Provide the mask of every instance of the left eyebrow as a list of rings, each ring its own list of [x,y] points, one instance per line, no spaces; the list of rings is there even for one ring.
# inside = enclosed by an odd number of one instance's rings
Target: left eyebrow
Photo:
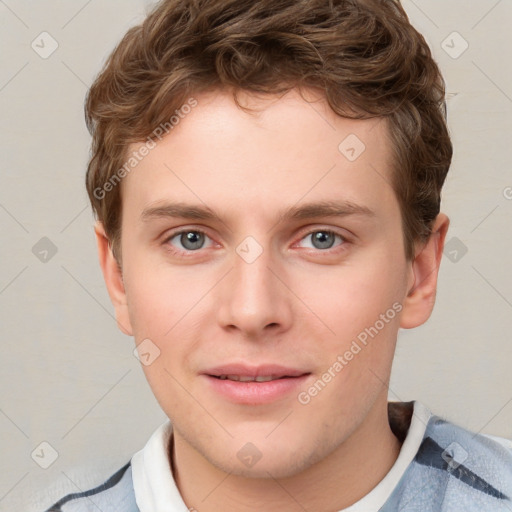
[[[371,217],[375,217],[375,212],[366,206],[343,200],[345,201],[322,201],[292,206],[281,212],[279,217],[281,221],[300,220],[304,220],[319,217],[343,217],[351,215],[361,215]],[[194,220],[221,220],[220,216],[211,209],[203,205],[191,204],[180,202],[172,202],[146,208],[141,214],[141,221],[148,222],[153,219],[164,218],[180,218]]]
[[[360,215],[372,217],[376,216],[375,212],[366,206],[357,204],[346,200],[341,201],[324,201],[304,204],[291,207],[283,212],[281,219],[286,221],[291,220],[303,220],[318,217],[343,217],[351,215]]]

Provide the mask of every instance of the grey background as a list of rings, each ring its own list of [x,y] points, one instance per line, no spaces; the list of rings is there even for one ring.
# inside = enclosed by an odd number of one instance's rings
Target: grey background
[[[157,426],[166,419],[153,396],[133,353],[134,341],[118,332],[97,261],[92,217],[83,182],[90,141],[82,118],[85,91],[113,46],[130,26],[141,21],[151,2],[140,0],[39,1],[0,0],[0,128],[2,147],[0,170],[0,332],[2,337],[0,364],[0,510],[41,510],[66,493],[97,485],[141,448]],[[414,331],[401,331],[389,393],[391,400],[421,400],[436,413],[471,430],[512,438],[512,239],[512,174],[511,165],[512,101],[511,36],[512,1],[481,0],[469,3],[463,0],[404,0],[404,5],[416,27],[426,36],[447,81],[450,128],[455,148],[454,162],[444,190],[443,209],[451,218],[448,249],[443,259],[436,307],[430,322]],[[39,52],[50,51],[52,41],[41,32],[47,31],[58,44],[56,51],[45,59],[31,47],[33,40]],[[39,466],[51,461],[52,448],[59,456],[46,470]]]

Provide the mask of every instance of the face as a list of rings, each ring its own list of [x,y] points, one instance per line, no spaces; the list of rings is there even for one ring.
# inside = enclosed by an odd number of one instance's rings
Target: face
[[[227,91],[197,95],[197,106],[123,179],[122,258],[122,289],[114,299],[119,325],[145,349],[145,375],[160,405],[173,423],[175,435],[216,467],[236,474],[284,477],[299,472],[335,451],[356,431],[364,427],[377,403],[386,403],[388,382],[398,329],[412,307],[405,302],[415,279],[413,264],[405,259],[400,209],[391,185],[390,148],[384,120],[350,120],[336,116],[320,98],[309,104],[293,90],[281,98],[240,96],[244,103],[261,111],[253,116],[238,108]]]

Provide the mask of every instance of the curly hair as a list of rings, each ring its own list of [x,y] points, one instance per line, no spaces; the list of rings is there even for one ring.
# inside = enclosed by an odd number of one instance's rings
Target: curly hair
[[[163,125],[185,105],[192,95],[215,89],[231,90],[238,107],[237,91],[246,91],[257,94],[282,94],[294,88],[320,90],[331,109],[340,116],[357,119],[386,117],[392,148],[392,185],[400,206],[406,258],[414,258],[415,243],[427,241],[440,207],[441,190],[452,159],[452,147],[446,122],[445,82],[425,40],[413,27],[398,0],[163,0],[156,5],[141,24],[130,29],[108,58],[88,93],[85,104],[86,124],[92,136],[91,153],[86,176],[87,190],[96,218],[102,222],[114,253],[120,263],[121,213],[122,209],[121,187],[115,186],[113,178],[125,175],[128,145],[154,138],[155,127]]]

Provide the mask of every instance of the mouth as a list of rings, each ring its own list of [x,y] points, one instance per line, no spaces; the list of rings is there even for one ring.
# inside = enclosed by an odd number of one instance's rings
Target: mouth
[[[298,393],[299,389],[312,374],[309,372],[294,368],[288,368],[277,365],[262,365],[255,367],[244,365],[226,365],[205,371],[202,376],[206,378],[210,389],[216,396],[237,404],[254,405],[262,405],[290,398],[294,393]]]
[[[230,363],[211,368],[202,373],[225,380],[248,381],[262,379],[261,381],[274,380],[282,378],[291,378],[298,377],[310,372],[306,370],[302,370],[295,367],[287,367],[276,364],[269,364],[251,365],[244,363]]]
[[[250,376],[238,375],[222,375],[218,376],[214,375],[210,375],[211,377],[216,378],[222,380],[227,380],[239,382],[268,382],[281,379],[297,378],[293,376],[279,376],[271,375],[265,376],[263,375],[254,377]]]

